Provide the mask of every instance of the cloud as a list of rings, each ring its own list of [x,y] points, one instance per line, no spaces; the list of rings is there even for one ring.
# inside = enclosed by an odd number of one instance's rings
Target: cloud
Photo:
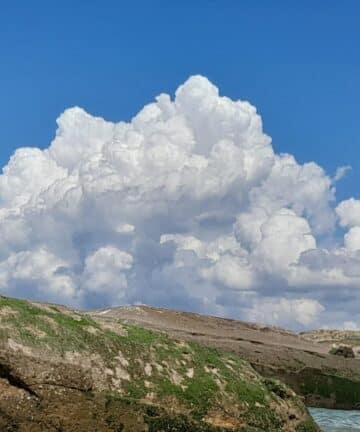
[[[320,314],[324,311],[324,307],[317,301],[304,298],[290,300],[283,298],[278,299],[263,299],[256,302],[246,314],[247,318],[252,321],[264,322],[265,321],[271,324],[279,326],[291,326],[295,322],[303,326],[307,326],[314,323]]]
[[[358,331],[360,328],[355,322],[351,321],[345,321],[343,324],[342,328],[345,330],[356,331]]]
[[[353,305],[359,298],[360,201],[352,199],[336,204],[334,183],[344,175],[348,168],[340,168],[333,180],[316,162],[299,164],[291,154],[275,154],[269,135],[264,134],[261,117],[250,103],[221,96],[217,87],[201,76],[192,76],[176,90],[174,99],[163,93],[146,106],[129,122],[112,123],[86,113],[82,108],[69,108],[58,118],[56,136],[47,149],[21,148],[15,152],[0,177],[0,290],[7,294],[61,302],[83,307],[92,307],[141,302],[269,322],[294,327],[304,327],[329,322],[329,316],[336,315],[339,323],[360,321]],[[346,229],[344,241],[338,242],[339,226]],[[350,308],[351,320],[343,312],[344,307]]]
[[[337,182],[346,176],[348,172],[352,170],[352,167],[349,165],[345,165],[347,166],[342,166],[337,168],[335,175],[333,179],[333,182]]]
[[[0,264],[0,287],[3,292],[10,295],[24,295],[28,290],[35,296],[60,300],[73,297],[76,293],[76,287],[73,278],[65,271],[67,263],[56,256],[44,248],[40,248],[32,251],[28,251],[12,254]]]
[[[349,199],[341,202],[336,208],[336,213],[339,219],[340,226],[347,227],[360,226],[360,201],[353,198]]]
[[[109,247],[102,247],[92,254],[86,257],[81,286],[83,291],[82,295],[88,298],[94,304],[105,301],[111,304],[118,304],[130,297],[129,293],[129,289],[126,276],[124,272],[130,270],[133,264],[133,257],[129,254],[111,246]]]
[[[354,252],[358,250],[360,250],[360,226],[354,226],[345,234],[344,239],[344,243],[347,250]]]
[[[258,266],[269,273],[277,272],[284,275],[291,270],[291,266],[296,264],[302,252],[316,248],[316,242],[311,232],[310,226],[306,219],[296,215],[294,211],[286,208],[282,208],[271,215],[260,227],[261,237],[259,242],[252,252],[252,259],[254,266]]]

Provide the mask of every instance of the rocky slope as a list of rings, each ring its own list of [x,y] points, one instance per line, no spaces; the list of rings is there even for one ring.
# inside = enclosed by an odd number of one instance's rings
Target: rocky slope
[[[196,343],[188,336],[185,341],[174,329],[169,333],[149,330],[152,325],[121,316],[121,308],[108,313],[101,312],[89,314],[74,311],[64,307],[0,297],[0,431],[127,432],[187,432],[251,431],[256,432],[314,432],[318,430],[299,397],[290,389],[276,380],[261,377],[248,363],[235,354]],[[165,317],[167,312],[146,308],[142,309],[122,309],[125,314],[144,316]],[[199,319],[196,315],[188,319]]]
[[[312,342],[315,342],[324,346],[328,348],[329,346],[334,347],[343,345],[352,347],[354,353],[356,358],[360,358],[360,330],[347,330],[325,329],[316,330],[307,332],[300,333],[302,337]]]
[[[125,320],[130,323],[137,323],[150,329],[161,330],[175,337],[232,352],[247,360],[262,376],[277,378],[289,385],[299,394],[303,395],[308,406],[351,409],[360,409],[360,359],[349,359],[329,354],[333,340],[319,342],[309,336],[299,335],[282,329],[237,321],[142,306],[124,307],[92,312],[93,318],[102,321],[117,319]]]

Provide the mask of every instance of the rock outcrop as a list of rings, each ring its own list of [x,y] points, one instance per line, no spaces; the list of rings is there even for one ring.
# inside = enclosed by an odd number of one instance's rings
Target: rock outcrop
[[[216,349],[160,331],[155,331],[120,317],[108,317],[101,312],[90,315],[54,305],[42,304],[0,297],[0,431],[36,432],[40,431],[93,432],[177,432],[242,432],[314,432],[318,430],[302,402],[295,392],[277,380],[263,377],[246,361],[234,353]]]
[[[336,344],[330,349],[329,353],[333,355],[336,355],[341,356],[345,358],[355,358],[355,354],[352,348],[353,347],[351,347],[347,345],[336,345]]]
[[[331,346],[331,347],[344,345],[352,348],[355,358],[360,358],[360,330],[347,330],[325,329],[316,330],[307,332],[300,333],[302,337],[310,341],[315,342],[320,345]]]

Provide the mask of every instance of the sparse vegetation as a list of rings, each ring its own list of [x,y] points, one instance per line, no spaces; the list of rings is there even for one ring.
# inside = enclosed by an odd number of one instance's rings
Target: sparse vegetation
[[[62,354],[67,351],[87,351],[100,353],[104,355],[116,350],[119,343],[115,335],[108,331],[102,331],[100,337],[90,329],[96,329],[100,330],[100,326],[92,319],[85,315],[81,315],[77,316],[63,313],[52,307],[46,308],[36,306],[26,301],[22,300],[0,297],[0,309],[6,307],[14,311],[14,314],[8,313],[1,317],[2,330],[1,339],[3,340],[9,337],[13,338],[18,341],[34,347],[39,346],[57,351]]]
[[[171,338],[164,333],[151,331],[138,326],[115,322],[117,332],[110,330],[99,321],[84,314],[62,310],[55,307],[38,305],[24,301],[0,297],[0,304],[2,333],[1,338],[2,343],[12,340],[21,346],[30,347],[35,353],[48,352],[55,358],[66,358],[69,353],[74,353],[89,362],[94,357],[91,373],[101,385],[100,393],[106,393],[107,404],[120,403],[138,407],[142,405],[153,408],[144,418],[150,431],[187,431],[212,432],[224,430],[219,425],[228,418],[232,419],[232,431],[241,431],[240,425],[247,424],[247,431],[280,431],[288,419],[282,414],[281,405],[284,400],[295,407],[300,415],[304,415],[304,409],[293,393],[280,383],[264,379],[254,371],[250,365],[235,355],[189,342],[185,343]],[[158,408],[162,414],[157,416]],[[76,355],[71,361],[77,361]]]
[[[301,423],[296,427],[296,432],[318,432],[319,429],[318,428],[314,423],[313,421],[309,420],[306,421]]]

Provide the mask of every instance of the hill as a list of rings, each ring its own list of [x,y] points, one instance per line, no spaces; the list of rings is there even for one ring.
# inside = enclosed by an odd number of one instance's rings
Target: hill
[[[168,332],[150,329],[151,325],[132,318],[126,314],[159,317],[158,324],[167,311],[148,308],[115,309],[110,312],[99,311],[86,313],[59,306],[0,297],[0,430],[4,431],[129,432],[155,432],[166,431],[219,432],[223,431],[250,432],[313,432],[318,430],[300,399],[292,390],[276,380],[262,377],[249,363],[234,353],[201,344],[177,334],[175,328]],[[207,319],[189,314],[189,319]],[[178,313],[169,311],[170,317]],[[168,325],[165,318],[162,325]]]
[[[183,312],[142,306],[133,306],[94,311],[89,313],[94,319],[104,322],[120,319],[126,322],[141,325],[149,329],[163,331],[172,336],[222,350],[231,352],[246,360],[263,376],[279,379],[287,384],[297,393],[303,396],[308,406],[330,408],[359,409],[360,393],[360,359],[350,359],[328,354],[335,339],[329,339],[320,341],[309,334],[300,335],[283,329],[269,326]],[[337,331],[339,339],[349,341],[348,337],[342,332]]]

